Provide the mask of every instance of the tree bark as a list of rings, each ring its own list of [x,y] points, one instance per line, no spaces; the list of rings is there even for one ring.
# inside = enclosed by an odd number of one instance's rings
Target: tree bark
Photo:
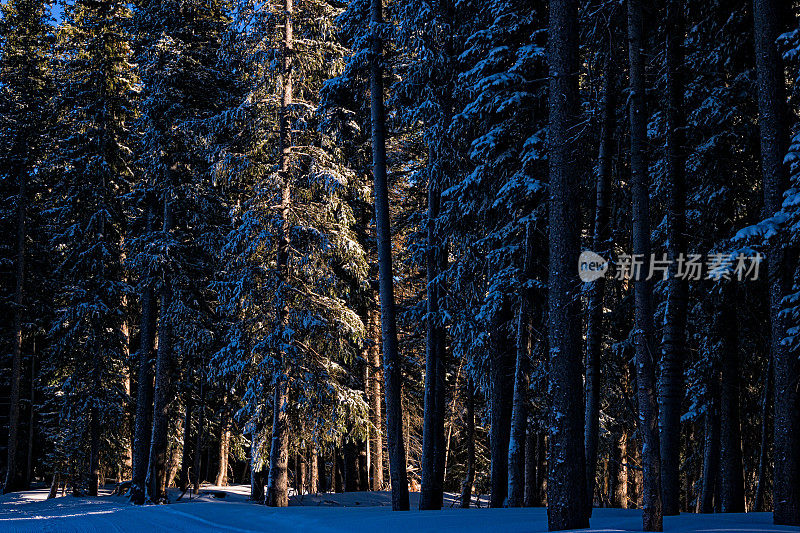
[[[576,0],[551,0],[550,7],[548,56],[550,73],[550,91],[549,95],[550,127],[548,136],[549,158],[549,247],[550,259],[548,289],[549,300],[549,388],[552,398],[550,428],[550,453],[548,487],[548,526],[551,531],[589,527],[587,507],[583,437],[583,404],[582,400],[579,302],[576,296],[577,287],[578,227],[576,219],[578,167],[576,163],[577,151],[574,136],[579,112],[578,91],[578,6]]]
[[[231,432],[230,429],[230,419],[227,410],[223,415],[223,419],[220,436],[218,470],[215,481],[215,486],[227,486],[228,482],[228,462],[230,439]]]
[[[654,334],[652,306],[652,284],[644,278],[649,269],[650,257],[649,180],[646,156],[648,119],[645,101],[645,77],[643,13],[642,0],[628,0],[628,28],[630,71],[630,105],[631,171],[633,210],[633,254],[642,258],[644,274],[634,278],[635,326],[634,336],[640,433],[642,437],[643,499],[643,531],[663,531],[663,524],[661,489],[661,472],[658,421],[658,406],[656,400]]]
[[[528,507],[536,506],[537,480],[537,435],[532,424],[532,420],[527,420],[527,429],[524,454],[525,458],[525,466],[524,478],[525,476],[523,506]]]
[[[771,330],[771,349],[774,362],[774,424],[773,519],[775,524],[800,526],[800,395],[797,384],[800,374],[800,362],[797,355],[787,346],[782,344],[787,328],[786,320],[780,315],[781,301],[791,288],[792,268],[779,244],[773,244],[767,252]],[[778,19],[779,0],[753,0],[754,31],[757,75],[761,156],[765,216],[770,217],[780,209],[783,194],[787,185],[787,176],[782,162],[788,147],[787,108],[783,61],[776,42],[781,30]]]
[[[587,308],[586,359],[584,441],[586,464],[586,482],[587,504],[591,516],[595,490],[599,432],[600,380],[600,364],[602,345],[603,302],[605,293],[605,279],[602,277],[592,282]],[[605,249],[609,235],[609,207],[608,202],[613,164],[615,123],[616,115],[615,74],[610,52],[614,43],[609,43],[609,49],[604,59],[603,101],[601,108],[601,127],[596,186],[596,198],[593,234],[593,250],[598,253]]]
[[[381,385],[381,374],[379,326],[379,310],[370,308],[369,313],[369,331],[372,341],[368,351],[370,370],[370,393],[371,419],[374,429],[371,433],[373,439],[371,463],[373,470],[372,474],[373,490],[383,490],[384,481],[383,470],[383,427]]]
[[[320,492],[319,475],[319,465],[318,450],[316,444],[312,444],[311,457],[309,468],[309,494],[316,494]]]
[[[285,20],[282,66],[283,81],[280,117],[280,152],[281,200],[280,208],[281,216],[280,240],[277,255],[277,267],[279,279],[279,294],[277,298],[277,311],[281,332],[288,326],[288,310],[286,302],[288,277],[288,258],[290,249],[289,218],[291,195],[289,179],[292,139],[289,109],[293,102],[293,0],[284,0]],[[273,421],[268,480],[266,489],[265,504],[273,507],[288,507],[288,383],[289,361],[281,348],[276,348],[279,368],[275,379],[273,405]]]
[[[766,511],[764,495],[767,482],[766,477],[766,471],[769,467],[768,462],[769,430],[770,406],[770,400],[772,397],[772,370],[773,360],[770,356],[764,379],[761,402],[761,427],[759,457],[757,476],[757,484],[753,504],[751,510],[755,512],[762,512]]]
[[[736,288],[733,282],[722,282],[721,293],[721,305],[717,312],[718,327],[717,332],[721,337],[719,360],[721,364],[720,413],[720,503],[721,512],[745,513],[744,482],[740,412],[740,388],[739,341],[738,337]]]
[[[172,326],[169,314],[173,295],[170,279],[164,279],[161,291],[160,319],[158,325],[158,346],[156,363],[152,426],[147,474],[145,482],[146,498],[150,503],[163,503],[166,499],[165,487],[167,460],[169,409],[171,398],[171,376],[173,363]],[[163,231],[166,235],[173,229],[173,216],[169,200],[165,196],[164,201]]]
[[[205,400],[206,388],[205,379],[203,375],[200,376],[200,390],[198,423],[194,449],[193,468],[194,472],[193,486],[192,490],[195,495],[199,493],[200,485],[203,480],[201,475],[202,455],[205,427]]]
[[[685,356],[685,339],[688,293],[686,280],[677,276],[678,257],[686,253],[685,236],[685,172],[684,137],[685,119],[683,109],[683,96],[684,88],[682,67],[684,59],[682,42],[684,35],[682,14],[684,6],[676,0],[670,0],[667,5],[667,24],[665,80],[666,155],[665,159],[667,190],[667,247],[670,270],[667,286],[667,298],[661,349],[661,370],[659,382],[660,422],[660,454],[662,466],[662,476],[661,481],[664,515],[677,515],[680,511],[680,430],[681,404],[684,393],[683,364]]]
[[[153,287],[148,283],[143,289],[141,299],[141,309],[140,342],[138,357],[136,409],[132,464],[132,480],[130,494],[130,499],[132,503],[139,505],[143,504],[145,500],[145,483],[149,458],[149,449],[152,427],[153,399],[153,373],[152,362],[155,339],[157,307]],[[155,222],[155,206],[151,200],[146,207],[146,232],[150,233],[153,229]]]
[[[380,294],[387,430],[393,510],[409,510],[409,503],[405,445],[403,437],[402,398],[402,370],[397,338],[393,281],[386,159],[385,118],[383,95],[383,59],[380,29],[383,25],[382,18],[382,0],[370,0],[371,29],[370,42],[370,84],[373,170],[378,254],[379,258],[379,288]]]
[[[610,498],[610,503],[612,507],[627,509],[628,489],[627,464],[627,434],[623,431],[619,431],[612,434],[612,439],[611,456],[609,462],[609,486],[608,490]]]
[[[20,397],[20,387],[22,368],[23,317],[24,307],[24,290],[26,241],[27,181],[27,174],[25,169],[17,169],[18,189],[16,221],[17,230],[16,243],[13,341],[11,383],[6,474],[3,490],[3,494],[22,489],[22,482],[17,458],[19,441]]]
[[[426,294],[427,300],[425,381],[424,397],[423,446],[421,462],[421,491],[419,503],[419,510],[441,510],[443,502],[444,420],[444,354],[442,350],[444,331],[440,324],[439,309],[439,300],[440,294],[438,277],[440,273],[440,254],[443,253],[436,229],[436,222],[439,215],[440,195],[435,180],[431,176],[428,186],[427,248],[426,252],[427,274]]]
[[[506,503],[507,507],[519,507],[525,504],[525,475],[528,408],[529,362],[531,347],[531,331],[532,295],[527,283],[533,275],[533,231],[530,224],[526,224],[526,229],[524,262],[520,278],[520,305],[517,328],[516,348],[510,438],[508,453],[508,495]]]
[[[465,407],[466,412],[465,417],[466,421],[465,434],[465,439],[467,447],[467,456],[465,464],[465,478],[462,483],[460,498],[460,508],[469,508],[472,496],[472,487],[474,483],[475,473],[475,425],[474,402],[474,386],[472,377],[469,377],[466,390]]]
[[[190,442],[191,438],[192,414],[193,404],[191,397],[191,392],[189,392],[189,396],[186,401],[183,434],[183,439],[181,465],[179,477],[179,487],[182,493],[186,491],[190,483],[189,476],[191,452],[191,446]]]
[[[705,436],[702,487],[700,509],[700,513],[713,513],[715,508],[715,497],[718,492],[719,474],[719,451],[720,446],[719,435],[720,431],[719,416],[719,374],[714,363],[715,368],[711,371],[707,388],[705,423]]]
[[[509,483],[508,474],[513,391],[508,385],[513,378],[514,369],[513,358],[513,340],[505,328],[512,313],[506,301],[497,313],[493,321],[490,345],[491,352],[490,375],[490,441],[491,473],[489,507],[495,508],[504,506],[507,496]]]

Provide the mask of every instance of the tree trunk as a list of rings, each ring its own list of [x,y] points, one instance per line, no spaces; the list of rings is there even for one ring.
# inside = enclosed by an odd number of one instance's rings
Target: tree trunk
[[[166,498],[164,483],[166,478],[169,412],[169,406],[171,398],[171,377],[173,361],[172,330],[171,317],[169,316],[172,298],[172,287],[169,279],[164,279],[161,291],[161,302],[160,317],[158,327],[158,345],[155,375],[153,418],[147,474],[145,482],[146,498],[150,503],[162,503]],[[163,231],[166,235],[172,228],[172,213],[168,198],[164,198],[164,208]]]
[[[465,416],[466,422],[465,435],[465,439],[467,446],[467,456],[465,466],[465,478],[462,483],[460,498],[460,508],[469,508],[472,496],[472,487],[474,483],[475,473],[475,425],[474,402],[474,386],[472,377],[469,377],[466,391],[465,406],[466,412]]]
[[[506,503],[507,507],[519,507],[525,504],[525,478],[528,407],[529,367],[529,360],[531,349],[531,334],[532,294],[526,283],[533,275],[533,230],[528,223],[526,229],[524,262],[520,282],[521,286],[520,305],[517,328],[516,348],[510,438],[508,453],[508,495]]]
[[[719,414],[719,377],[717,369],[713,369],[710,374],[707,392],[705,422],[705,436],[702,487],[700,513],[713,513],[715,508],[715,496],[718,492],[719,472],[719,456],[720,446],[719,435],[720,431]]]
[[[27,175],[25,169],[18,169],[16,173],[18,181],[17,214],[17,228],[15,272],[13,343],[10,401],[6,473],[5,481],[3,487],[3,494],[22,489],[22,479],[20,473],[17,456],[19,439],[20,399],[20,386],[22,369],[23,315],[25,311],[23,304],[24,299],[25,255],[27,194]]]
[[[530,507],[536,506],[537,484],[537,434],[532,424],[532,420],[529,419],[527,423],[527,429],[525,445],[525,481],[523,506]]]
[[[682,42],[684,35],[682,14],[684,6],[676,0],[670,0],[667,5],[667,24],[665,80],[666,155],[665,159],[667,191],[667,246],[670,271],[667,283],[667,298],[661,347],[662,353],[659,385],[660,419],[660,454],[662,466],[662,477],[661,481],[664,515],[677,515],[680,511],[680,428],[681,404],[684,394],[683,363],[685,356],[685,334],[688,296],[686,280],[677,276],[678,258],[686,252],[685,237],[685,179],[684,130],[683,93],[684,89],[682,67],[684,58]]]
[[[279,326],[282,332],[288,325],[288,308],[286,303],[288,276],[288,259],[290,248],[290,224],[288,219],[291,201],[290,180],[289,172],[292,142],[290,110],[293,100],[293,0],[284,0],[285,20],[282,72],[283,76],[282,99],[280,114],[280,130],[281,222],[280,239],[277,255],[277,265],[280,294],[277,299]],[[273,421],[268,480],[265,501],[266,505],[274,507],[288,507],[288,384],[289,362],[281,349],[277,348],[278,352],[277,357],[280,367],[275,378],[273,408]]]
[[[627,474],[627,436],[624,431],[620,431],[612,435],[612,441],[611,456],[609,462],[609,486],[608,490],[610,499],[610,506],[618,508],[627,508],[628,479]]]
[[[512,412],[513,390],[508,385],[513,378],[514,368],[512,350],[513,341],[506,330],[506,324],[511,313],[506,302],[502,309],[498,311],[493,323],[491,339],[490,391],[491,397],[490,422],[490,444],[491,466],[490,493],[489,506],[494,508],[501,507],[505,504],[509,484],[508,473],[509,461],[508,463]]]
[[[419,510],[441,510],[443,502],[444,425],[444,375],[445,371],[443,347],[445,333],[440,323],[439,310],[439,298],[441,293],[439,289],[440,259],[443,244],[439,241],[436,226],[440,205],[440,194],[435,180],[431,176],[428,186],[427,248],[426,252],[427,272],[426,296],[427,300],[425,377],[424,400],[423,445],[421,464],[421,491],[419,503]]]
[[[736,304],[737,305],[736,288],[733,282],[722,282],[721,290],[722,294],[720,307],[717,311],[718,328],[717,332],[721,337],[719,360],[721,364],[720,425],[720,507],[722,512],[745,513],[743,464],[740,414],[739,355],[739,347]]]
[[[773,519],[775,524],[800,526],[800,396],[797,385],[800,374],[800,363],[796,353],[782,343],[787,331],[787,321],[780,315],[781,301],[791,287],[791,261],[787,261],[779,244],[773,244],[767,252],[768,264],[770,317],[771,321],[771,349],[774,362],[774,424]],[[788,147],[787,110],[783,61],[776,42],[781,31],[778,20],[778,6],[783,3],[778,0],[754,0],[754,29],[757,75],[760,132],[765,216],[770,217],[780,209],[783,194],[787,185],[787,176],[782,162]]]
[[[181,464],[179,478],[179,487],[182,493],[186,491],[189,485],[190,481],[189,477],[190,461],[191,456],[190,449],[193,403],[191,397],[191,392],[189,392],[185,407],[185,414],[183,432],[183,440]]]
[[[228,463],[230,440],[231,433],[230,428],[230,419],[227,410],[223,415],[223,420],[221,429],[219,449],[219,453],[218,470],[215,481],[216,486],[228,486]]]
[[[202,452],[205,428],[205,380],[203,374],[200,377],[200,386],[199,411],[197,431],[194,450],[193,467],[194,473],[193,490],[193,494],[198,494],[202,480],[201,472]]]
[[[318,453],[316,444],[312,444],[311,457],[309,468],[309,482],[308,489],[310,494],[316,494],[320,492],[319,477],[319,464]]]
[[[663,531],[658,413],[655,382],[654,335],[652,304],[652,285],[642,274],[634,278],[635,316],[635,328],[634,335],[640,432],[642,436],[643,500],[643,531]],[[633,210],[633,254],[642,258],[644,274],[648,272],[650,261],[649,176],[646,158],[648,118],[645,101],[645,84],[644,37],[642,0],[628,0],[628,27],[630,70],[630,107],[631,171]]]
[[[764,376],[764,382],[761,401],[761,428],[759,458],[757,478],[757,483],[753,506],[751,510],[757,512],[762,512],[766,511],[765,499],[764,498],[765,487],[767,483],[766,476],[766,471],[769,467],[768,462],[769,431],[770,401],[772,397],[772,391],[773,359],[769,358],[766,374]]]
[[[587,309],[586,358],[584,441],[586,464],[586,483],[587,503],[590,515],[592,510],[594,497],[599,434],[600,376],[600,364],[602,345],[603,302],[605,293],[605,278],[601,277],[592,283],[589,295]],[[597,171],[595,216],[593,232],[593,250],[597,253],[605,251],[609,232],[609,211],[608,202],[613,164],[616,108],[614,67],[611,58],[613,43],[609,43],[609,51],[605,54],[604,65],[603,98],[601,113],[602,119]]]
[[[548,288],[549,298],[549,388],[552,398],[550,428],[550,466],[548,482],[548,525],[550,530],[583,528],[589,526],[586,502],[585,457],[583,442],[583,404],[582,400],[579,301],[577,297],[578,224],[576,219],[578,167],[576,163],[577,151],[574,136],[579,111],[578,90],[578,6],[576,0],[552,0],[550,4],[549,43],[550,94],[549,98],[550,126],[548,137],[549,157],[549,245],[550,259]]]
[[[369,333],[373,341],[369,347],[370,383],[370,393],[371,419],[374,429],[371,433],[373,439],[371,464],[373,468],[372,476],[373,490],[383,490],[384,481],[383,472],[383,429],[381,385],[381,375],[379,327],[379,310],[370,308],[369,313]]]
[[[387,430],[393,510],[409,510],[409,503],[405,445],[403,437],[402,398],[402,371],[397,339],[391,249],[391,241],[386,161],[385,118],[383,95],[383,72],[382,39],[377,31],[382,25],[382,0],[370,0],[372,33],[370,37],[370,84],[373,169],[378,254],[379,258],[379,287],[380,293]]]
[[[149,460],[149,449],[152,426],[153,400],[153,373],[152,362],[155,339],[157,310],[153,287],[149,284],[144,287],[141,298],[141,308],[140,343],[138,355],[137,390],[132,466],[132,480],[130,494],[131,502],[138,505],[143,504],[145,499],[145,482]],[[155,221],[155,206],[152,201],[147,204],[146,223],[146,232],[150,233],[153,229]]]

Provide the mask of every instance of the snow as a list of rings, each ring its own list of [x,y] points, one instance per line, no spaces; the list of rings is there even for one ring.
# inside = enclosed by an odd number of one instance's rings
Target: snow
[[[0,496],[0,532],[132,532],[136,531],[205,532],[217,531],[247,533],[263,531],[354,532],[384,533],[401,532],[441,532],[516,531],[535,532],[547,530],[546,510],[542,508],[491,509],[483,508],[462,509],[451,507],[455,500],[452,494],[446,496],[445,509],[441,511],[391,512],[390,494],[386,492],[368,492],[293,496],[290,508],[274,509],[248,502],[249,487],[241,485],[226,488],[208,487],[225,493],[225,499],[217,499],[207,490],[203,490],[200,496],[168,505],[138,507],[130,504],[125,497],[106,495],[94,498],[66,496],[46,501],[47,489],[42,489]],[[773,526],[771,513],[703,515],[688,514],[665,518],[665,531],[745,532],[800,531],[798,528]],[[641,510],[595,509],[591,522],[592,531],[641,531]],[[411,493],[412,510],[418,501],[418,493]]]

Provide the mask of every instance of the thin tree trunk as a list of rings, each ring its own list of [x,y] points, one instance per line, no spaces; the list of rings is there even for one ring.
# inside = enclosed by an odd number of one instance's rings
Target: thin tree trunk
[[[421,461],[421,491],[419,503],[419,510],[438,510],[442,508],[443,500],[443,470],[436,465],[442,462],[444,450],[442,445],[444,432],[444,408],[443,404],[444,372],[443,352],[441,348],[444,332],[439,323],[439,296],[438,282],[441,247],[436,229],[436,222],[439,215],[440,197],[436,182],[431,177],[428,188],[427,248],[426,252],[427,272],[426,297],[427,301],[426,336],[426,350],[424,398],[423,447]]]
[[[285,20],[283,51],[283,81],[280,120],[281,229],[281,236],[277,254],[277,268],[280,282],[277,312],[281,330],[288,326],[288,308],[285,299],[288,294],[288,259],[290,247],[290,224],[288,219],[291,201],[289,174],[292,140],[289,109],[293,102],[293,0],[284,0]],[[289,363],[285,354],[278,348],[278,359],[280,367],[275,380],[273,406],[273,422],[269,472],[265,500],[266,505],[274,507],[288,507],[288,381]]]
[[[773,244],[767,252],[769,282],[772,356],[774,360],[774,422],[773,519],[775,524],[800,526],[800,393],[796,384],[800,378],[800,362],[796,354],[782,342],[786,334],[787,322],[780,314],[782,299],[790,290],[792,262],[786,258],[780,244]],[[753,0],[754,35],[755,39],[762,169],[764,198],[764,214],[768,217],[779,211],[787,184],[787,177],[783,162],[788,147],[787,110],[783,61],[776,42],[781,30],[778,19],[779,0]]]
[[[409,504],[405,444],[403,437],[402,400],[402,371],[397,339],[393,280],[386,158],[385,117],[383,94],[383,68],[382,39],[378,31],[382,26],[382,0],[370,0],[372,33],[370,37],[370,82],[373,170],[378,254],[379,258],[379,283],[381,310],[387,431],[393,510],[409,510]]]
[[[28,434],[27,457],[26,472],[24,485],[29,491],[33,473],[33,448],[35,432],[34,422],[35,420],[35,402],[36,362],[35,345],[31,355],[31,369],[30,392],[30,405],[28,427],[29,429]]]
[[[465,404],[466,414],[465,440],[467,445],[467,456],[465,466],[465,478],[462,483],[460,498],[460,508],[469,508],[472,496],[472,489],[475,477],[475,425],[474,402],[474,386],[472,377],[470,377],[467,383]]]
[[[644,274],[634,278],[635,314],[635,329],[634,334],[640,433],[642,437],[643,499],[643,531],[663,531],[661,487],[661,473],[658,416],[658,406],[656,400],[654,336],[652,305],[652,286]],[[642,259],[644,273],[648,272],[650,261],[650,251],[649,178],[646,158],[648,117],[645,102],[645,77],[643,13],[642,0],[628,0],[628,27],[630,70],[630,91],[631,167],[633,210],[633,254]]]
[[[719,327],[717,331],[721,336],[719,360],[721,364],[720,415],[720,511],[738,513],[745,512],[744,483],[740,413],[739,341],[738,337],[736,288],[733,282],[723,282],[720,308],[717,311]]]
[[[169,314],[172,300],[172,287],[169,279],[164,279],[161,291],[160,317],[158,327],[158,345],[155,375],[152,428],[147,475],[145,482],[146,498],[150,503],[162,503],[166,498],[164,483],[166,478],[169,412],[169,406],[171,398],[171,376],[173,361],[172,330],[171,318]],[[172,230],[173,218],[171,207],[167,197],[164,197],[164,206],[163,231],[166,235]]]
[[[250,459],[250,476],[251,492],[250,499],[260,503],[264,501],[264,488],[263,484],[262,473],[259,467],[260,459],[260,433],[259,428],[257,425],[251,434]]]
[[[231,434],[230,427],[230,419],[227,410],[223,416],[223,421],[221,429],[219,449],[219,453],[218,470],[215,481],[215,486],[227,486],[228,482],[227,476],[228,472],[228,463],[230,439]]]
[[[533,507],[537,505],[537,490],[538,492],[537,480],[539,475],[537,457],[537,446],[538,436],[533,425],[533,420],[529,418],[527,425],[527,430],[525,448],[525,483],[524,500],[523,505],[526,507]]]
[[[719,437],[720,430],[719,415],[719,374],[716,368],[711,371],[707,391],[705,422],[705,436],[702,487],[700,513],[713,513],[715,508],[715,496],[718,492],[719,476],[719,451],[720,446]]]
[[[192,417],[193,403],[190,390],[185,406],[185,413],[183,429],[183,437],[182,454],[179,481],[179,487],[182,493],[186,491],[190,482],[189,475],[191,452],[191,437]]]
[[[138,356],[136,412],[133,445],[132,480],[130,492],[131,503],[142,505],[145,500],[145,483],[149,458],[149,448],[151,436],[153,405],[153,376],[152,361],[155,339],[157,310],[153,287],[148,284],[143,289],[141,300],[141,309],[140,342]],[[155,206],[151,200],[146,207],[146,231],[148,235],[153,229],[155,221]]]
[[[202,452],[205,428],[205,380],[203,374],[200,377],[200,386],[199,411],[197,431],[194,452],[193,468],[194,472],[193,490],[193,494],[198,494],[203,480],[201,474]]]
[[[757,478],[757,483],[752,511],[758,512],[762,512],[766,511],[765,498],[764,499],[765,487],[767,485],[766,470],[769,467],[767,459],[768,455],[769,437],[770,400],[772,397],[772,391],[773,359],[769,358],[767,369],[764,380],[761,403],[761,429],[759,458]]]
[[[609,473],[609,489],[610,503],[612,507],[627,509],[628,487],[627,464],[627,436],[624,431],[620,431],[612,436],[612,443]]]
[[[318,450],[316,444],[312,444],[311,457],[309,469],[309,494],[316,494],[320,492],[319,477],[319,465]]]
[[[603,303],[605,292],[605,279],[601,277],[592,283],[587,308],[586,359],[584,441],[586,464],[586,490],[588,499],[587,503],[590,515],[593,506],[599,433],[600,377],[600,363],[602,344]],[[609,51],[605,54],[604,65],[603,98],[601,114],[602,118],[596,185],[596,199],[593,235],[593,250],[598,253],[605,247],[609,232],[609,211],[608,200],[610,189],[614,149],[615,120],[616,116],[615,79],[614,67],[611,58],[611,49],[613,44],[609,42]]]
[[[373,341],[370,346],[368,355],[370,364],[371,386],[370,392],[371,420],[375,430],[371,432],[373,438],[372,455],[373,474],[372,472],[373,490],[382,490],[384,485],[383,466],[383,419],[382,414],[381,375],[379,325],[379,310],[371,308],[369,312],[369,332]]]
[[[20,474],[17,456],[19,440],[20,398],[20,386],[22,369],[23,315],[25,310],[23,305],[24,297],[26,221],[27,199],[27,175],[25,169],[18,169],[17,174],[18,183],[17,212],[17,228],[15,272],[14,313],[11,383],[7,454],[6,475],[3,487],[3,493],[13,492],[22,488],[22,480]]]
[[[490,388],[491,399],[490,422],[490,439],[491,473],[489,506],[494,508],[504,506],[507,495],[509,482],[508,476],[509,454],[513,393],[509,385],[514,373],[512,349],[513,341],[507,331],[505,324],[511,313],[505,302],[502,309],[498,311],[493,321],[491,347]]]
[[[662,466],[662,476],[661,481],[664,515],[677,515],[680,511],[680,427],[681,405],[684,393],[683,362],[685,355],[685,334],[688,296],[686,280],[677,275],[678,258],[686,252],[685,239],[685,157],[683,148],[685,120],[683,109],[683,93],[684,89],[682,68],[683,62],[683,5],[676,0],[670,0],[667,5],[666,70],[665,105],[666,131],[667,234],[670,271],[667,283],[667,299],[661,348],[662,352],[659,384],[660,420],[660,454]]]
[[[550,94],[549,98],[550,126],[548,137],[549,155],[549,228],[550,234],[549,299],[549,389],[552,397],[550,428],[550,453],[548,487],[548,526],[551,531],[589,527],[587,507],[583,437],[583,404],[582,399],[579,303],[576,293],[577,288],[578,226],[576,218],[578,169],[576,162],[577,152],[574,138],[579,110],[578,99],[578,3],[574,0],[552,0],[550,4],[549,43]]]
[[[527,283],[533,274],[533,230],[528,223],[526,229],[524,264],[522,268],[520,306],[517,326],[516,353],[514,377],[510,439],[508,453],[508,495],[506,503],[507,507],[519,507],[525,504],[525,476],[528,409],[529,361],[531,346],[531,331],[532,295]]]

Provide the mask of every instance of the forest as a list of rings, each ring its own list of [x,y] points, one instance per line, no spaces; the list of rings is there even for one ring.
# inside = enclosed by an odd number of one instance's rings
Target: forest
[[[0,8],[0,479],[3,495],[45,486],[49,495],[93,498],[113,487],[134,506],[171,503],[208,486],[247,485],[250,501],[284,508],[295,495],[387,490],[394,511],[417,507],[546,507],[548,530],[585,529],[597,508],[640,509],[642,531],[663,531],[664,518],[684,513],[769,513],[774,525],[800,525],[800,0],[3,0]]]

